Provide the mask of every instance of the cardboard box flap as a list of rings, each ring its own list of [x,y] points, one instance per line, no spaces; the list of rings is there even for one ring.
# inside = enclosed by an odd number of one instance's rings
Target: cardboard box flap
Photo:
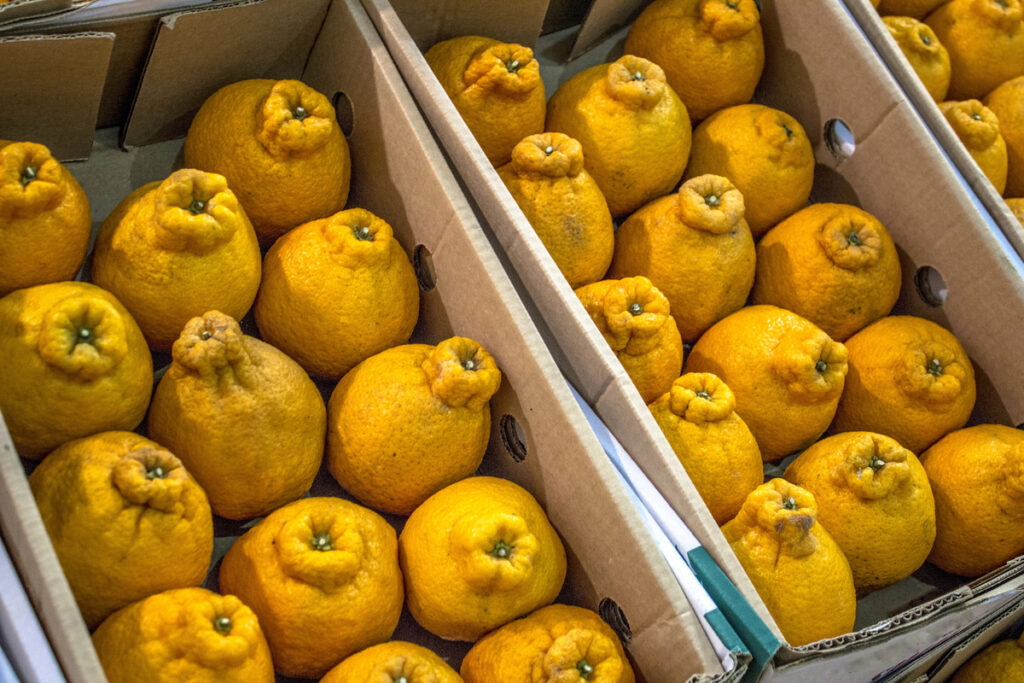
[[[548,0],[521,0],[511,3],[506,0],[475,0],[469,3],[462,0],[443,0],[439,2],[424,3],[419,0],[396,0],[393,4],[396,11],[406,25],[420,49],[425,51],[436,42],[466,35],[478,35],[533,47],[541,32],[548,8]]]
[[[560,30],[581,23],[585,16],[587,9],[586,3],[579,0],[550,0],[542,28],[542,33],[548,33]]]
[[[15,0],[11,2],[0,4],[0,30],[6,29],[9,25],[17,20],[51,14],[68,10],[73,6],[71,0]]]
[[[570,57],[574,58],[584,53],[617,29],[631,22],[647,3],[647,0],[593,0],[571,50]]]
[[[122,143],[127,147],[139,146],[184,135],[193,116],[207,97],[221,87],[245,78],[262,77],[280,79],[300,77],[308,54],[319,31],[330,0],[251,0],[224,7],[175,13],[162,18],[125,128]]]
[[[32,35],[0,38],[0,94],[0,138],[17,141],[28,140],[46,145],[56,158],[63,161],[86,158],[90,152],[100,103],[114,40],[114,34],[86,32],[55,36]]]

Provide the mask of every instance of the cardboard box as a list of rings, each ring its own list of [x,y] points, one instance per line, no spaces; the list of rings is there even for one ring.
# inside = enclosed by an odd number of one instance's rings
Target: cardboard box
[[[261,68],[267,44],[254,43],[283,23],[294,42],[272,58],[299,66],[301,78],[336,101],[351,148],[354,175],[349,206],[364,206],[387,220],[416,264],[423,291],[420,319],[414,340],[436,342],[456,332],[479,340],[495,357],[503,372],[502,388],[492,401],[493,431],[482,472],[512,478],[537,496],[565,542],[571,569],[561,598],[599,611],[622,634],[639,672],[650,681],[684,680],[692,673],[722,674],[721,667],[688,602],[651,539],[492,250],[368,17],[355,0],[308,0],[300,10],[292,0],[261,0],[165,17],[160,23],[124,136],[139,148],[127,153],[116,149],[116,131],[102,131],[90,161],[68,165],[89,194],[97,223],[131,189],[167,175],[180,160],[182,139],[169,139],[184,132],[192,114],[217,87],[249,75],[244,67]],[[0,430],[0,524],[68,679],[77,683],[103,680],[99,664],[28,489],[23,468],[31,464],[17,459],[5,431]],[[395,637],[416,640],[440,651],[456,669],[469,644],[444,642],[425,633],[406,614]],[[217,520],[218,553],[224,552],[241,525]],[[314,493],[342,494],[325,470],[314,485]]]
[[[12,0],[11,2],[0,4],[0,25],[24,19],[62,12],[71,8],[74,4],[73,0]]]
[[[843,0],[848,8],[904,92],[906,97],[916,109],[947,156],[947,160],[958,172],[988,213],[995,229],[1001,231],[1014,250],[1024,257],[1024,229],[1010,211],[1002,197],[974,161],[926,90],[879,16],[878,11],[866,0]]]
[[[1021,283],[1022,263],[986,225],[984,212],[975,204],[845,9],[836,3],[808,3],[797,0],[761,2],[767,64],[754,100],[787,111],[801,121],[810,136],[818,163],[812,202],[834,201],[858,204],[881,219],[901,249],[904,284],[896,312],[927,317],[954,331],[976,363],[980,396],[973,420],[1014,425],[1024,420],[1024,388],[1013,369],[1022,368],[1017,342],[1024,331],[1024,288]],[[500,246],[528,305],[570,378],[764,619],[775,626],[637,393],[426,64],[421,49],[434,43],[433,35],[412,36],[402,14],[383,0],[363,0],[419,103],[486,220],[493,241]],[[934,644],[947,641],[963,623],[942,619],[972,598],[972,586],[927,566],[911,578],[858,602],[857,632],[800,648],[783,647],[773,666],[814,681],[856,670],[862,678],[891,668]],[[635,15],[644,2],[595,2],[575,38],[565,32],[540,38],[535,51],[549,96],[566,79],[587,67],[619,57],[626,30],[614,24]],[[835,119],[845,122],[855,138],[854,152],[847,157],[831,135]],[[514,17],[506,17],[489,35],[507,41]]]

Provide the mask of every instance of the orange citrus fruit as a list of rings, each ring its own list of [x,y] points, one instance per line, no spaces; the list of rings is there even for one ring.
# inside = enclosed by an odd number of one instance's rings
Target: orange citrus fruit
[[[539,65],[530,48],[514,43],[506,43],[480,36],[461,36],[437,43],[425,53],[425,59],[475,138],[493,165],[498,166],[509,162],[514,146],[523,138],[543,131],[546,108],[544,86],[541,79]]]
[[[220,590],[236,595],[256,613],[269,643],[275,670],[286,677],[318,678],[354,652],[389,639],[399,621],[403,600],[402,576],[398,564],[396,531],[379,515],[361,506],[339,498],[310,497],[296,501],[274,511],[236,540],[225,556],[220,569]]]
[[[928,92],[935,102],[941,102],[945,99],[951,79],[951,66],[948,52],[928,25],[910,16],[885,16],[882,21]]]
[[[0,299],[0,411],[20,457],[39,458],[66,441],[111,429],[135,429],[144,418],[151,394],[153,379],[152,359],[141,330],[114,295],[89,283],[61,282],[16,290]]]
[[[747,495],[763,482],[762,459],[755,438],[735,410],[735,397],[726,384],[711,373],[688,373],[676,379],[668,393],[649,405],[649,409],[717,523],[722,525],[737,514]]]
[[[794,647],[849,633],[855,627],[856,593],[850,566],[839,546],[817,520],[818,506],[812,493],[781,479],[773,479],[759,487],[748,496],[737,516],[722,527],[722,532],[788,643]]]
[[[871,431],[890,436],[912,452],[920,452],[947,433],[963,426],[971,414],[976,396],[974,371],[970,359],[954,335],[932,321],[910,316],[889,316],[876,321],[847,340],[849,371],[844,392],[840,400],[834,427],[836,431]]]
[[[184,146],[184,161],[186,166],[224,175],[262,241],[270,241],[296,226],[341,211],[348,197],[351,170],[348,144],[337,122],[335,109],[324,95],[297,80],[249,79],[225,86],[207,98],[192,121]]]
[[[108,617],[93,634],[92,641],[109,683],[167,683],[187,681],[191,683],[274,683],[274,672],[267,643],[255,614],[233,595],[222,595],[200,588],[182,588],[162,592],[131,604]]]
[[[1008,169],[1005,195],[1012,197],[1024,197],[1024,76],[1003,83],[986,96],[983,102],[998,118],[1000,132],[1006,143],[1008,159]]]
[[[567,134],[581,143],[585,154],[584,165],[602,191],[612,215],[628,214],[650,200],[668,193],[678,184],[686,167],[691,145],[691,123],[685,106],[667,82],[664,71],[656,64],[640,57],[626,55],[611,63],[596,65],[577,74],[561,85],[551,98],[547,109],[546,130]]]
[[[160,591],[201,585],[206,576],[213,550],[213,529],[210,507],[204,492],[175,456],[154,442],[131,432],[109,431],[68,442],[49,455],[30,475],[29,483],[48,534],[86,623],[92,628],[117,609]]]
[[[687,372],[706,372],[715,374],[727,384],[735,395],[735,409],[757,440],[764,462],[774,461],[814,443],[827,428],[835,413],[847,370],[847,349],[812,323],[796,314],[774,306],[758,305],[744,308],[722,320],[707,331],[693,347],[686,366]]]
[[[1018,221],[1024,227],[1024,198],[1010,198],[1006,200],[1007,205]]]
[[[776,305],[805,317],[834,339],[842,341],[869,323],[888,314],[898,299],[901,285],[901,270],[896,246],[883,225],[872,215],[851,204],[813,204],[795,213],[765,234],[757,247],[757,276],[754,284],[753,299],[755,303]]]
[[[322,460],[326,427],[326,410],[319,391],[299,365],[273,346],[242,333],[236,320],[216,310],[190,320],[172,348],[172,363],[159,382],[148,414],[148,433],[154,439],[172,450],[206,491],[214,513],[234,520],[261,516],[301,496],[311,485]]]
[[[560,270],[573,288],[601,279],[608,269],[614,249],[615,233],[607,203],[592,176],[585,170],[582,148],[578,141],[559,133],[541,133],[524,138],[513,150],[511,162],[499,168],[497,172]]]
[[[693,342],[714,323],[743,306],[754,282],[755,264],[755,248],[749,227],[744,219],[744,200],[742,195],[726,178],[707,175],[690,179],[681,186],[678,192],[655,200],[638,209],[619,227],[609,277],[646,276],[666,296],[682,339]]]
[[[642,11],[631,27],[624,46],[624,52],[650,60],[663,68],[668,82],[684,103],[692,119],[700,120],[725,107],[749,102],[760,79],[764,63],[764,46],[758,7],[754,0],[655,0]]]
[[[812,187],[815,163],[812,148],[803,127],[791,116],[779,110],[757,104],[745,104],[723,109],[702,122],[694,131],[692,151],[686,173],[686,179],[712,173],[728,178],[743,195],[745,206],[745,218],[754,236],[758,237],[770,228],[805,205]]]
[[[410,515],[399,538],[399,554],[405,581],[408,608],[416,621],[430,632],[445,639],[475,641],[484,634],[553,601],[562,588],[566,570],[566,555],[561,541],[540,505],[526,490],[509,481],[491,477],[469,477],[436,492]]]
[[[639,276],[617,280],[602,280],[577,289],[576,294],[600,332],[615,354],[646,403],[653,401],[667,391],[682,369],[683,357],[683,345],[676,323],[672,317],[668,300],[646,277]]]
[[[993,112],[978,100],[968,100],[960,102],[949,101],[941,103],[940,108],[947,121],[979,167],[1001,195],[1005,190],[1007,181],[1008,161],[1008,153],[1005,140],[1001,134],[999,121]]]
[[[395,237],[389,224],[369,211],[355,208],[298,227],[276,241],[265,256],[263,279],[255,306],[255,317],[263,339],[281,349],[313,375],[337,379],[367,357],[408,340],[415,326],[419,311],[419,290],[409,258]]]
[[[322,677],[319,683],[389,683],[401,681],[405,683],[464,683],[459,674],[434,652],[417,644],[401,641],[391,641],[370,647],[348,657]]]
[[[1001,640],[988,646],[965,663],[950,680],[950,683],[990,683],[996,681],[1024,681],[1024,634],[1020,638]]]
[[[85,257],[92,228],[89,202],[82,188],[68,170],[53,158],[47,147],[32,143],[6,143],[0,140],[0,297],[14,290],[40,284],[74,279]]]

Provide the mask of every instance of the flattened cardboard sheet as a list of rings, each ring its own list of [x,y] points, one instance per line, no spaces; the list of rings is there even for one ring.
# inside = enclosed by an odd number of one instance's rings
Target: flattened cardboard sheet
[[[394,8],[410,28],[411,33],[419,46],[424,51],[436,42],[465,35],[479,35],[533,47],[541,32],[548,6],[548,0],[517,0],[513,3],[506,0],[440,0],[436,2],[423,2],[419,0],[396,0]]]
[[[0,30],[3,30],[6,24],[18,20],[60,12],[72,8],[72,0],[13,0],[12,2],[0,4]]]
[[[192,118],[207,96],[223,86],[245,78],[298,78],[322,23],[330,0],[253,0],[217,9],[189,11],[162,17],[124,132],[123,144],[129,148],[184,135]]]
[[[57,158],[62,161],[85,158],[90,152],[105,79],[115,36],[109,33],[75,33],[61,36],[31,36],[0,37],[0,139],[33,141],[46,145]]]

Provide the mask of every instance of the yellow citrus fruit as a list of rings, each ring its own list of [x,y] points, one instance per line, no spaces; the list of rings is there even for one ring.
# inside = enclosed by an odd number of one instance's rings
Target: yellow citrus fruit
[[[650,60],[663,68],[669,84],[685,104],[693,120],[701,120],[722,108],[749,102],[759,81],[764,64],[764,46],[758,7],[754,0],[654,0],[635,20],[626,39],[623,52]]]
[[[464,683],[458,673],[436,654],[429,649],[413,643],[401,641],[391,641],[370,647],[348,657],[321,678],[320,683],[388,683],[402,681],[406,683]]]
[[[514,147],[523,138],[543,131],[546,108],[544,87],[540,74],[540,66],[529,47],[478,36],[462,36],[437,43],[425,53],[425,59],[475,138],[493,165],[499,166],[509,162]]]
[[[649,409],[717,523],[722,525],[737,514],[747,495],[763,482],[762,458],[755,438],[735,410],[735,397],[726,384],[711,373],[687,373],[676,380],[668,393],[649,405]]]
[[[584,165],[602,191],[612,215],[627,214],[650,200],[670,192],[680,180],[686,167],[691,145],[691,126],[686,107],[666,81],[665,73],[658,65],[640,57],[626,55],[611,63],[596,65],[577,74],[561,85],[551,98],[547,109],[546,130],[567,134],[581,143],[585,154]]]
[[[588,681],[592,683],[634,683],[634,673],[617,635],[597,614],[588,609],[562,604],[554,604],[539,609],[488,634],[475,643],[463,660],[461,674],[466,683],[532,683],[536,681],[565,682]]]
[[[708,330],[693,347],[686,366],[687,372],[706,372],[715,374],[725,382],[735,395],[735,410],[754,434],[764,462],[774,461],[814,443],[827,428],[835,413],[847,370],[847,351],[843,344],[835,341],[813,323],[791,312],[774,306],[758,305],[744,308],[724,319]]]
[[[683,344],[667,299],[646,277],[639,276],[617,280],[604,280],[576,289],[575,293],[633,382],[646,403],[653,401],[669,390],[672,383],[680,374],[683,362]]]
[[[936,535],[935,503],[925,470],[915,455],[887,436],[868,432],[846,432],[823,439],[800,454],[787,468],[784,475],[786,479],[812,493],[819,506],[818,521],[838,544],[849,562],[857,589],[865,593],[900,581],[918,569],[926,561]]]
[[[91,273],[93,282],[115,294],[132,314],[152,348],[168,350],[188,320],[209,310],[221,310],[235,318],[242,318],[251,307],[259,286],[261,270],[259,246],[253,228],[222,175],[182,168],[161,182],[144,186],[124,199],[102,224],[95,243]]]
[[[0,299],[0,410],[19,456],[37,459],[66,441],[110,429],[134,429],[142,421],[149,403],[153,380],[152,359],[141,331],[129,313],[111,293],[82,281],[40,285],[17,290]]]
[[[419,291],[412,265],[389,224],[369,211],[353,208],[296,228],[275,242],[265,256],[263,277],[255,307],[255,317],[263,339],[285,352],[311,374],[328,378],[338,378],[367,357],[408,340],[416,324],[419,311]]]
[[[812,187],[815,163],[812,148],[803,127],[794,118],[782,111],[757,104],[744,104],[721,110],[702,122],[693,132],[693,146],[686,174],[687,179],[707,174],[713,174],[727,177],[743,195],[745,206],[745,218],[754,236],[758,237],[770,228],[806,204]]]
[[[834,339],[842,341],[866,325],[888,314],[898,299],[901,285],[901,270],[896,247],[884,226],[872,215],[852,205],[824,203],[814,204],[797,212],[769,231],[757,245],[757,276],[754,284],[753,299],[756,304],[772,304],[789,310],[808,319]]]
[[[921,458],[935,496],[938,534],[928,560],[946,571],[969,577],[979,576],[998,567],[1024,552],[1024,432],[1003,425],[983,424],[951,432],[922,454]]]
[[[910,16],[885,16],[882,21],[928,92],[935,102],[943,102],[949,87],[951,76],[950,58],[948,52],[928,25]]]
[[[348,144],[338,124],[334,108],[324,95],[298,80],[251,79],[237,82],[219,89],[205,101],[191,123],[184,147],[185,166],[225,175],[261,240],[270,241],[296,226],[341,211],[348,197],[351,170]]]
[[[39,284],[73,279],[80,268],[85,257],[92,228],[89,202],[82,188],[68,170],[53,158],[48,148],[36,143],[6,143],[0,140],[0,297],[14,290]]]
[[[682,339],[693,342],[714,323],[743,306],[754,282],[755,264],[755,247],[749,227],[744,219],[744,200],[742,195],[726,178],[708,175],[690,179],[681,186],[678,192],[652,201],[636,211],[620,226],[616,234],[615,254],[608,277],[646,276],[666,296]]]
[[[949,53],[952,71],[948,97],[953,100],[981,98],[1002,83],[1024,74],[1024,25],[1020,0],[951,0],[940,6],[925,19]]]
[[[93,634],[92,641],[109,683],[274,683],[274,671],[267,643],[255,614],[235,596],[218,594],[201,588],[182,588],[162,592],[131,604],[108,617]]]
[[[509,481],[491,477],[470,477],[444,488],[430,497],[410,515],[399,538],[399,554],[405,581],[408,608],[418,623],[432,633],[449,640],[475,641],[484,634],[553,601],[562,588],[566,571],[566,555],[561,541],[539,504],[526,490]]]
[[[947,433],[963,426],[971,414],[976,396],[974,371],[970,359],[954,335],[932,321],[910,316],[888,316],[877,321],[846,340],[849,357],[849,373],[836,415],[834,431],[872,431],[892,437],[909,450],[919,453]]]
[[[1002,640],[990,645],[967,661],[950,680],[950,683],[992,683],[996,681],[1024,681],[1024,634],[1018,639],[1010,639]]]
[[[573,288],[601,279],[608,269],[614,249],[615,233],[606,200],[593,178],[585,169],[582,148],[578,141],[559,133],[541,133],[524,138],[513,150],[511,162],[499,168],[497,172],[564,276]]]
[[[1024,227],[1024,198],[1010,198],[1006,200],[1007,205],[1018,221]]]
[[[389,639],[399,621],[403,600],[402,578],[398,563],[396,531],[379,515],[361,506],[339,498],[310,497],[288,504],[271,513],[236,541],[225,556],[220,569],[220,591],[236,595],[256,613],[269,643],[275,670],[286,677],[318,678],[354,652]]]
[[[948,0],[882,0],[879,2],[875,1],[874,3],[881,15],[891,15],[911,17],[917,19],[922,19],[937,7]]]
[[[821,524],[817,522],[818,506],[812,493],[781,479],[773,479],[759,487],[748,496],[737,516],[722,527],[722,532],[788,643],[796,647],[848,633],[855,627],[856,593],[850,566],[841,549]]]
[[[437,490],[473,474],[482,461],[490,435],[490,399],[500,386],[501,374],[492,356],[474,340],[455,336],[436,345],[414,344],[397,346],[370,357],[348,372],[335,387],[328,404],[327,466],[338,483],[362,503],[378,511],[407,516]]]
[[[200,585],[206,576],[213,549],[212,514],[205,493],[173,454],[152,441],[132,432],[108,431],[68,442],[49,455],[30,475],[29,483],[56,554],[86,623],[92,628],[117,609],[162,590]]]
[[[242,333],[236,320],[216,310],[190,320],[172,348],[172,363],[159,382],[150,409],[147,426],[150,437],[174,451],[206,492],[214,513],[234,520],[261,516],[301,496],[311,485],[322,460],[326,427],[326,410],[319,391],[299,365],[273,346]]]
[[[1008,161],[1008,153],[1006,143],[1000,132],[1000,124],[994,113],[978,100],[967,100],[960,102],[943,102],[939,106],[947,121],[979,167],[1001,195],[1005,190],[1007,181]]]
[[[1008,158],[1008,170],[1005,194],[1011,197],[1024,197],[1024,77],[1019,77],[1002,84],[985,97],[984,103],[998,118],[1000,133],[1006,142]]]

